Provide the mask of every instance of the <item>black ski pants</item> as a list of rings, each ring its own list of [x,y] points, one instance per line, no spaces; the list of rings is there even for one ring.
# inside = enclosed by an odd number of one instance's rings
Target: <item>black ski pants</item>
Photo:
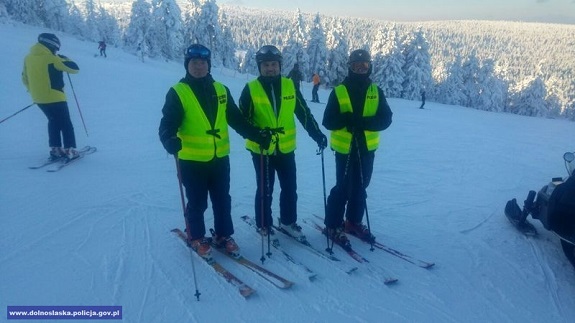
[[[201,162],[185,160],[179,160],[180,167],[182,175],[182,182],[185,188],[187,200],[186,217],[189,226],[191,238],[194,240],[204,237],[206,233],[204,214],[208,205],[208,193],[211,201],[213,213],[213,222],[215,233],[219,236],[231,236],[234,232],[231,216],[231,197],[229,193],[230,187],[230,167],[229,156],[219,158],[215,158],[208,162]]]
[[[349,154],[335,153],[336,169],[336,184],[331,190],[327,200],[325,224],[327,228],[335,228],[343,226],[344,216],[349,221],[355,223],[361,223],[363,216],[367,199],[366,189],[369,185],[373,171],[374,156],[374,152],[363,152],[360,156],[356,148]]]
[[[49,143],[50,147],[62,147],[62,139],[64,148],[76,148],[76,143],[73,125],[71,121],[67,102],[64,101],[60,102],[45,104],[37,104],[42,111],[46,116],[48,120],[48,125]]]
[[[296,175],[295,152],[285,154],[278,153],[275,155],[263,156],[263,162],[260,154],[252,153],[252,158],[256,174],[257,186],[255,201],[255,211],[256,223],[258,227],[268,227],[273,225],[273,221],[271,207],[276,172],[279,182],[281,191],[279,204],[280,210],[280,219],[282,224],[291,224],[297,221],[297,186]],[[262,191],[263,193],[263,224],[262,221]],[[262,185],[262,172],[263,174],[263,188]]]
[[[319,88],[319,83],[317,84],[315,84],[312,89],[312,102],[319,102],[318,90]]]

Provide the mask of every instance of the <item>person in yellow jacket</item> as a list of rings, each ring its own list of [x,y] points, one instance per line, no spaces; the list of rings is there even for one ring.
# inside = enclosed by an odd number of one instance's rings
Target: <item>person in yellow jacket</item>
[[[336,173],[336,184],[331,190],[327,200],[326,213],[324,221],[328,236],[335,242],[341,245],[350,245],[345,232],[353,234],[364,240],[369,242],[376,239],[362,222],[367,196],[366,190],[370,182],[373,170],[375,152],[379,145],[379,132],[388,128],[392,121],[392,112],[382,90],[369,77],[372,70],[371,58],[369,52],[360,49],[351,52],[348,62],[348,75],[340,85],[336,86],[329,96],[322,123],[331,132],[330,139],[330,147],[335,151]]]
[[[70,117],[66,96],[64,92],[63,72],[74,74],[80,72],[77,64],[65,56],[55,54],[60,48],[60,41],[56,35],[49,33],[43,33],[38,36],[38,42],[31,47],[29,54],[25,57],[22,75],[22,80],[33,100],[47,117],[50,151],[50,159],[54,160],[62,158],[72,159],[78,157],[78,153],[75,149],[76,145],[74,130]]]
[[[187,200],[185,215],[192,247],[198,254],[206,259],[211,259],[211,246],[206,236],[206,229],[204,221],[204,213],[207,208],[208,193],[212,203],[214,221],[214,243],[234,256],[239,256],[239,247],[231,236],[234,232],[231,214],[230,179],[230,142],[227,124],[243,136],[268,148],[271,137],[249,124],[240,113],[227,87],[213,79],[210,73],[211,65],[211,50],[200,44],[193,44],[186,49],[184,65],[187,74],[178,83],[170,88],[166,96],[159,128],[159,138],[167,152],[177,156]]]
[[[279,228],[300,241],[305,241],[306,237],[301,233],[301,228],[297,223],[297,194],[295,157],[296,141],[296,131],[295,116],[309,135],[318,145],[321,150],[327,146],[327,138],[320,130],[300,91],[296,87],[293,80],[281,76],[282,53],[274,46],[266,45],[257,50],[256,57],[260,76],[246,85],[241,94],[239,102],[240,111],[250,123],[263,130],[269,130],[274,138],[270,147],[262,151],[256,142],[247,140],[246,147],[251,153],[256,175],[257,185],[255,200],[255,216],[258,230],[263,236],[273,232],[271,228],[273,221],[271,212],[272,195],[276,173],[281,187],[279,206],[280,205]]]

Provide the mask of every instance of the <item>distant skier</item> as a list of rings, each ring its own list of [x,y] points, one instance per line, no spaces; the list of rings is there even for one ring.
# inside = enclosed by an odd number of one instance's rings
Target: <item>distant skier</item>
[[[426,98],[426,93],[427,92],[423,91],[421,93],[421,102],[422,102],[420,107],[418,108],[420,109],[424,109],[425,102]]]
[[[106,52],[106,44],[104,40],[100,41],[99,40],[99,45],[98,49],[100,50],[100,56],[102,56],[107,57]]]
[[[296,90],[300,91],[300,85],[303,78],[302,72],[299,69],[299,64],[297,63],[295,63],[292,69],[289,73],[287,77],[293,80],[294,84],[295,84]]]
[[[318,88],[319,90],[320,82],[320,78],[318,74],[314,72],[312,80],[313,81],[312,98],[312,102],[319,103]]]
[[[538,233],[535,228],[527,219],[528,215],[540,221],[546,229],[554,232],[560,237],[564,253],[575,268],[575,160],[575,154],[571,153],[565,153],[563,158],[565,162],[569,177],[565,179],[559,178],[553,178],[551,182],[543,187],[537,194],[535,191],[530,191],[524,203],[523,209],[520,208],[515,199],[508,201],[505,208],[505,213],[508,218],[519,230],[528,235],[534,235]]]

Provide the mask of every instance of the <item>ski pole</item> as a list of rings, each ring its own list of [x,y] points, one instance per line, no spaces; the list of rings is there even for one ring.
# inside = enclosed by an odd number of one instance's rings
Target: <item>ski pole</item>
[[[362,190],[365,190],[364,184],[364,180],[362,163],[362,159],[359,146],[357,140],[357,136],[353,139],[355,139],[356,146],[358,157],[358,162],[359,166],[358,167],[360,179],[360,182]],[[364,208],[366,216],[366,219],[368,230],[371,236],[371,232],[369,216],[367,204],[367,197],[366,195],[364,202]],[[371,246],[370,251],[374,251],[374,243],[373,239],[370,238],[370,244]]]
[[[323,187],[323,192],[324,212],[324,220],[327,216],[327,208],[326,189],[325,172],[324,153],[324,149],[319,149],[321,150],[317,153],[321,155],[322,179]],[[326,240],[328,248],[328,252],[333,253],[330,251],[329,242],[329,235],[326,227]]]
[[[262,233],[265,228],[264,223],[265,223],[264,218],[265,218],[264,211],[265,210],[264,203],[264,158],[263,149],[260,145],[260,205],[261,227]],[[265,260],[264,251],[264,237],[265,236],[261,235],[261,257],[260,259],[262,263],[263,264]],[[268,235],[269,237],[269,233],[268,231]]]
[[[74,89],[73,84],[71,80],[70,75],[68,72],[67,74],[70,84],[77,107],[83,124],[87,137],[88,137],[88,133],[80,107],[76,94]]]
[[[191,247],[191,236],[189,224],[187,220],[186,214],[186,210],[184,196],[182,180],[180,165],[178,159],[177,153],[174,155],[175,159],[176,167],[179,186],[180,196],[183,213],[185,221],[186,230],[188,247],[190,247],[191,253],[191,258],[193,275],[194,285],[196,290],[194,295],[196,296],[198,301],[201,294],[199,291],[198,286],[194,258],[193,252],[195,251]]]
[[[29,108],[36,103],[33,103],[29,105],[20,110],[9,116],[1,120],[0,123],[1,123],[13,117],[23,111]]]

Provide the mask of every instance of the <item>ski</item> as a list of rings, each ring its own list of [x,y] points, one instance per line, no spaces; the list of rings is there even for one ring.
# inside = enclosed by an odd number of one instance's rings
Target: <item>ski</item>
[[[233,274],[227,270],[220,264],[214,260],[208,261],[198,255],[199,258],[203,260],[211,266],[216,272],[216,273],[222,277],[229,283],[236,287],[240,293],[244,298],[247,298],[256,292],[256,290],[247,285],[238,278]],[[184,232],[179,229],[170,230],[175,233],[187,246],[191,248],[187,240],[187,236]]]
[[[380,242],[374,241],[373,246],[386,252],[405,261],[418,266],[422,268],[428,269],[434,266],[435,263],[422,260],[413,257],[409,255],[403,253],[393,248],[387,246]],[[362,239],[351,233],[346,233],[355,237],[363,242],[372,245],[369,241],[362,240]],[[315,218],[321,219],[319,216],[314,214]]]
[[[334,243],[344,249],[348,255],[349,255],[355,260],[361,263],[365,263],[366,264],[370,262],[365,258],[356,252],[348,245],[343,245],[338,243],[334,241]],[[379,268],[377,274],[379,276],[383,276],[383,283],[387,285],[394,284],[399,280],[388,273],[383,268]],[[309,224],[322,233],[322,235],[326,235],[325,234],[322,227],[317,222],[313,221],[309,222],[304,218],[303,222]],[[372,270],[376,270],[373,267]]]
[[[92,146],[86,146],[79,150],[78,151],[79,155],[77,158],[70,160],[60,158],[61,163],[54,167],[50,168],[45,171],[49,172],[55,172],[59,171],[63,168],[72,164],[81,159],[87,155],[91,154],[97,151],[97,148]]]
[[[246,258],[243,256],[235,257],[229,254],[222,248],[218,248],[214,243],[212,238],[208,238],[214,249],[227,256],[239,264],[247,268],[258,275],[274,285],[279,288],[283,289],[287,289],[293,286],[294,283],[279,275],[267,269],[262,267]]]
[[[373,246],[386,252],[405,261],[418,266],[422,268],[429,269],[433,267],[436,263],[420,260],[408,255],[401,252],[397,250],[387,246],[379,242],[375,241],[373,244]],[[367,241],[361,239],[353,234],[347,233],[366,243],[371,245],[371,243]]]
[[[366,264],[370,262],[365,258],[356,252],[348,245],[343,245],[338,243],[334,241],[334,244],[340,246],[343,250],[355,260],[361,263]],[[383,277],[383,283],[387,285],[394,284],[399,280],[386,272],[383,268],[379,268],[377,275]],[[313,221],[309,222],[304,218],[304,223],[310,224],[324,235],[323,228],[317,222]],[[373,267],[372,270],[376,270]]]
[[[292,264],[297,266],[306,272],[307,276],[310,281],[315,279],[317,275],[314,271],[304,264],[294,258],[282,248],[277,237],[272,240],[271,245],[277,250],[282,253],[286,260]],[[241,216],[242,220],[251,227],[255,229],[256,225],[254,221],[251,217],[247,216]]]
[[[50,159],[45,160],[44,162],[38,165],[27,167],[30,169],[38,169],[43,168],[50,165],[57,163],[64,162],[66,159],[64,157],[60,157],[60,158],[52,160]],[[86,146],[81,149],[77,151],[80,152],[82,152],[87,150],[91,147],[87,146]]]
[[[363,263],[369,263],[369,261],[365,258],[352,249],[351,246],[345,245],[343,245],[337,242],[332,240],[332,241],[346,251],[346,253],[358,262]],[[323,233],[323,228],[317,222],[313,221],[309,222],[305,219],[304,218],[303,222],[311,225],[316,229],[320,231],[321,233],[325,235],[324,231]]]
[[[38,169],[43,168],[50,165],[63,161],[64,158],[59,158],[54,160],[48,159],[44,162],[41,164],[33,166],[30,166],[27,168],[32,169]]]

